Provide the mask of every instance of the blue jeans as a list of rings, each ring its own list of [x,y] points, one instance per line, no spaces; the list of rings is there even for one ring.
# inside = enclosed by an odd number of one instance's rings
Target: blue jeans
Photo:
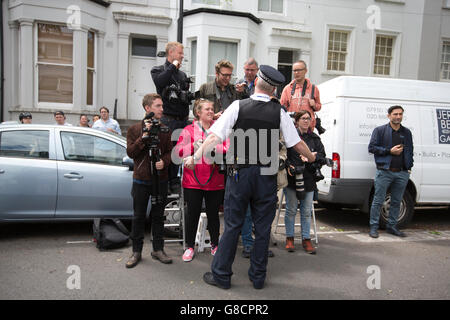
[[[297,211],[298,205],[298,201],[295,190],[287,187],[283,191],[286,198],[285,226],[286,232],[286,237],[294,237],[295,218]],[[306,239],[310,239],[310,229],[311,217],[313,201],[314,191],[305,193],[305,198],[300,201],[300,207],[301,229],[302,240]]]
[[[388,170],[377,170],[374,181],[375,191],[370,212],[370,226],[374,228],[379,228],[380,211],[386,196],[387,191],[390,187],[391,200],[390,203],[389,216],[387,224],[388,229],[396,226],[402,199],[410,175],[408,171],[393,172]]]
[[[242,241],[243,245],[247,252],[252,250],[254,244],[254,240],[252,236],[252,228],[253,224],[252,223],[251,210],[250,205],[249,205],[247,210],[245,219],[244,224],[242,227],[241,232]]]

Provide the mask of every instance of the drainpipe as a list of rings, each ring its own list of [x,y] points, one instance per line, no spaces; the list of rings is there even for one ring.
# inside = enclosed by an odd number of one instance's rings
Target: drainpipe
[[[0,110],[0,123],[4,121],[3,113],[4,107],[4,54],[3,50],[4,46],[3,27],[3,0],[0,0],[0,58],[0,65],[1,69],[0,78]]]
[[[180,43],[182,43],[183,37],[183,18],[184,4],[184,0],[180,0],[179,16],[178,21],[177,40]]]

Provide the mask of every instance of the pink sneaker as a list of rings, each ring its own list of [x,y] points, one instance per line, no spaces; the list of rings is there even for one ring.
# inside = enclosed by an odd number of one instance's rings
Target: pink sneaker
[[[182,257],[182,258],[184,262],[188,262],[192,261],[194,254],[194,249],[192,248],[188,248],[184,253]]]
[[[218,248],[218,246],[216,246],[212,245],[211,248],[211,255],[214,256],[215,256],[216,252]]]

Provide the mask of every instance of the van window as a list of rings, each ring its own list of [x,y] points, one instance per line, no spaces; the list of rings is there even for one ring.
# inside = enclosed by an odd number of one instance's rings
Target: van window
[[[14,131],[5,131],[0,133],[0,156],[33,158],[48,159],[49,157],[49,131],[45,130],[16,130]]]

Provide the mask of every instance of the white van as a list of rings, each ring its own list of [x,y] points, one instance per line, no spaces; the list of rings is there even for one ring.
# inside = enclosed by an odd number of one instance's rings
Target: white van
[[[375,127],[388,123],[387,110],[391,105],[400,105],[405,109],[402,124],[412,131],[414,146],[414,164],[409,182],[402,201],[399,217],[399,227],[404,226],[413,218],[414,206],[429,205],[450,205],[450,83],[411,80],[346,76],[341,76],[323,83],[319,85],[322,107],[318,114],[326,131],[321,137],[328,157],[333,159],[333,166],[330,170],[327,166],[322,168],[325,179],[318,183],[319,195],[318,202],[326,207],[359,207],[364,212],[369,213],[374,190],[373,181],[376,170],[373,154],[369,154],[368,149],[371,133]],[[388,214],[390,198],[388,193],[382,211],[380,225],[385,225]]]

